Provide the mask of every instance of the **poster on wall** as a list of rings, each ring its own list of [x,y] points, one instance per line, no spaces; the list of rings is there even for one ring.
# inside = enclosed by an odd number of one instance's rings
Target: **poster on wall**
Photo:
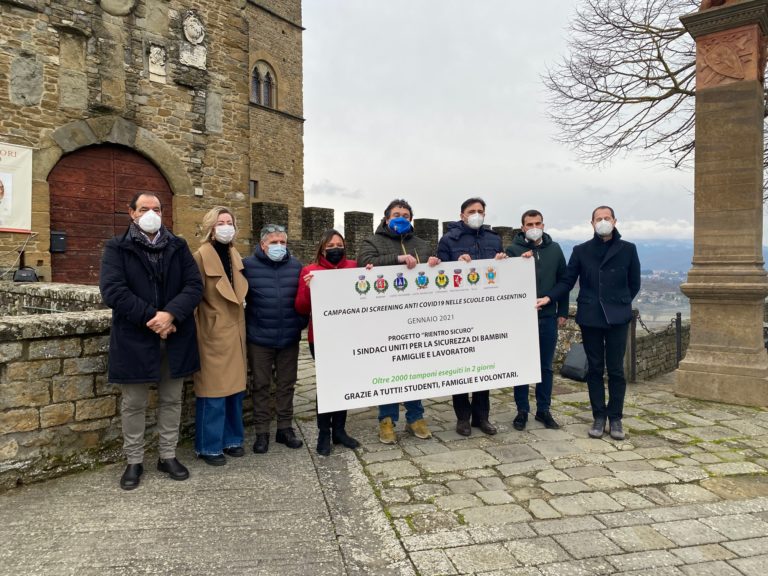
[[[33,152],[32,148],[18,146],[0,142],[0,231],[30,233],[31,229],[32,170],[32,162]]]
[[[422,264],[409,271],[405,266],[392,266],[321,271],[314,272],[311,291],[317,385],[318,412],[326,412],[534,383],[540,379],[536,301],[535,268],[533,259],[512,258],[504,260],[482,260],[470,262],[446,262],[432,268]]]

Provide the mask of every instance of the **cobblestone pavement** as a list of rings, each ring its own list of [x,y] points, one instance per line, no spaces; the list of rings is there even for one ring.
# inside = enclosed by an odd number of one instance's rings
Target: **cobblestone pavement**
[[[303,345],[295,404],[298,427],[307,444],[301,451],[272,444],[268,454],[231,460],[224,468],[213,468],[194,459],[188,442],[180,448],[180,458],[191,467],[192,479],[174,483],[158,475],[151,463],[140,488],[127,494],[117,487],[121,463],[0,494],[0,575],[118,574],[337,575],[421,575],[455,574],[549,576],[617,574],[670,575],[765,575],[768,571],[768,411],[675,398],[672,375],[629,386],[625,414],[626,441],[587,438],[591,417],[585,385],[557,379],[552,410],[563,429],[549,431],[531,417],[525,432],[512,429],[515,412],[512,389],[493,391],[491,416],[500,433],[488,437],[475,428],[469,438],[457,435],[450,397],[424,402],[434,439],[421,441],[404,432],[404,414],[398,426],[398,444],[379,444],[375,408],[352,411],[347,430],[364,444],[355,451],[335,446],[330,458],[316,456],[314,365]]]
[[[592,421],[586,385],[556,378],[552,412],[563,428],[549,431],[531,417],[525,431],[518,432],[511,427],[516,411],[511,389],[492,391],[491,418],[500,429],[496,436],[487,436],[474,427],[470,438],[457,435],[450,397],[425,401],[426,415],[435,438],[421,441],[405,432],[402,408],[396,446],[378,443],[375,409],[352,411],[348,424],[349,431],[364,444],[355,454],[393,531],[413,565],[401,573],[509,575],[647,574],[662,575],[765,575],[768,571],[768,411],[674,397],[672,373],[653,381],[629,385],[623,421],[628,434],[624,441],[588,438],[587,430]],[[297,398],[300,425],[310,446],[314,446],[314,377],[311,360],[304,358]],[[336,447],[330,458],[314,457],[319,470],[333,466],[334,459],[347,458],[350,451]]]

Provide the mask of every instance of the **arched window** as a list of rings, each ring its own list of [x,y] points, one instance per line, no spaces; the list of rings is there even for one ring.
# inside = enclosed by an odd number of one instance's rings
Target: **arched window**
[[[262,88],[261,76],[257,68],[254,67],[251,80],[251,101],[260,105],[262,100],[261,98]]]
[[[252,103],[271,108],[277,108],[277,82],[274,70],[266,61],[261,60],[256,62],[252,70],[251,81],[250,99]]]

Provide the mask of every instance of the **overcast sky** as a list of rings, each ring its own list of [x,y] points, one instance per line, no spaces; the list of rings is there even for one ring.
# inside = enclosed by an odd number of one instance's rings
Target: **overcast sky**
[[[521,212],[534,207],[543,212],[548,231],[558,238],[585,239],[592,234],[588,223],[592,208],[603,203],[615,208],[621,233],[628,239],[692,238],[693,208],[693,174],[652,164],[638,156],[616,160],[600,170],[580,164],[572,151],[552,139],[556,129],[547,116],[545,90],[539,76],[566,53],[566,27],[577,2],[573,0],[546,0],[534,3],[505,0],[303,0],[305,136],[305,205],[335,208],[338,226],[342,224],[344,210],[374,211],[377,221],[388,201],[399,196],[411,202],[416,216],[456,221],[462,200],[479,195],[488,203],[486,223],[493,225],[518,225]]]

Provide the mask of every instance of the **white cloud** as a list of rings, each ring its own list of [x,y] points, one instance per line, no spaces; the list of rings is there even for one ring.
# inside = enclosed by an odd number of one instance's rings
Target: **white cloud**
[[[693,223],[682,219],[671,220],[662,218],[658,220],[633,220],[617,221],[617,227],[623,238],[629,241],[644,239],[660,239],[693,240]],[[564,228],[547,228],[547,232],[557,239],[588,240],[593,234],[593,229],[588,223]]]

